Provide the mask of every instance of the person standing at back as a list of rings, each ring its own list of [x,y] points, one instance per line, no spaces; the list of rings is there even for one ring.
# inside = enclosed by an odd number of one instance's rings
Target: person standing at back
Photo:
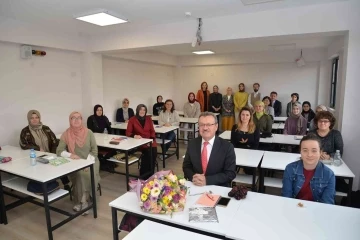
[[[296,103],[301,104],[299,101],[299,94],[297,93],[292,93],[291,96],[291,100],[287,105],[287,117],[289,117],[292,112],[292,109],[293,107]]]
[[[197,93],[196,98],[199,103],[201,108],[201,112],[205,112],[208,111],[209,100],[210,92],[208,89],[208,85],[207,82],[202,82],[201,85],[201,89],[199,89]]]
[[[190,181],[192,181],[194,185],[199,186],[212,185],[225,186],[229,186],[231,182],[236,176],[236,158],[233,145],[229,142],[214,135],[218,127],[217,119],[213,113],[205,112],[199,116],[199,131],[201,136],[190,141],[188,145],[183,164],[184,177]]]
[[[234,94],[234,103],[235,107],[234,111],[235,117],[235,122],[238,122],[238,118],[240,110],[247,105],[248,98],[249,94],[246,92],[245,91],[245,87],[244,83],[240,83],[239,86],[239,91]]]
[[[219,89],[217,85],[214,85],[213,89],[213,93],[210,94],[209,101],[209,108],[208,106],[209,112],[217,113],[220,114],[216,116],[217,118],[218,124],[220,121],[220,116],[222,105],[222,94],[218,92]]]
[[[277,92],[273,91],[272,91],[270,95],[271,101],[271,105],[274,109],[275,117],[277,117],[281,116],[282,110],[282,104],[281,102],[277,100],[277,94],[278,96]]]
[[[262,100],[261,95],[260,91],[259,93],[260,84],[259,83],[255,83],[254,82],[253,87],[254,93],[253,91],[250,95],[249,93],[248,101],[248,105],[253,111],[254,107],[255,102],[260,101]]]
[[[234,97],[232,94],[232,90],[229,86],[227,89],[227,94],[223,96],[222,103],[222,130],[224,131],[231,130],[232,127],[234,123]]]

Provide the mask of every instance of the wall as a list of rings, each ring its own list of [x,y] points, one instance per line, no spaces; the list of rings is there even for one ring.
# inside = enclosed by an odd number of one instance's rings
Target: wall
[[[103,57],[103,76],[104,98],[104,111],[111,121],[115,121],[116,111],[121,105],[123,98],[129,98],[130,102],[130,107],[135,110],[137,105],[141,103],[145,104],[148,108],[148,112],[152,114],[152,107],[156,100],[156,95],[162,95],[164,99],[172,98],[175,84],[174,79],[174,68],[166,66],[119,59],[108,57]]]
[[[286,115],[286,105],[290,100],[290,94],[294,92],[298,92],[300,96],[300,101],[308,100],[316,106],[317,103],[318,66],[318,62],[307,63],[305,67],[299,68],[293,63],[271,64],[251,64],[239,65],[217,66],[183,67],[176,70],[177,88],[174,99],[182,104],[186,101],[188,92],[192,92],[196,93],[199,88],[202,81],[207,81],[211,93],[213,85],[218,85],[222,94],[226,94],[226,87],[232,87],[234,92],[238,90],[238,85],[241,81],[245,83],[247,92],[252,92],[252,83],[257,82],[261,84],[260,91],[263,96],[269,95],[271,91],[277,91],[279,101],[283,102],[283,115]]]
[[[75,52],[46,48],[38,48],[45,50],[48,54],[44,57],[34,57],[29,60],[20,59],[20,45],[12,43],[0,42],[0,78],[1,88],[0,101],[2,108],[0,112],[0,145],[10,144],[16,146],[18,145],[20,132],[27,124],[26,114],[31,109],[39,110],[42,116],[42,120],[44,124],[49,126],[55,133],[61,133],[69,126],[68,117],[73,110],[82,110],[82,96],[81,81],[80,54]]]

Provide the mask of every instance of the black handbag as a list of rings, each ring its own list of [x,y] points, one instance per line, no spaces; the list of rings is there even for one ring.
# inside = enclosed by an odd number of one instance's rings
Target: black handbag
[[[33,181],[29,181],[27,186],[27,190],[30,192],[34,193],[38,195],[43,195],[43,191],[42,184],[38,182]],[[59,189],[59,183],[56,181],[52,181],[47,183],[47,193],[49,194]]]

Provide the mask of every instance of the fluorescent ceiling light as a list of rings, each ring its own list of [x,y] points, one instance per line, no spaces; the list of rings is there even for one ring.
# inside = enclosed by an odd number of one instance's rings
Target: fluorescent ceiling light
[[[106,12],[99,12],[101,13],[97,13],[84,16],[80,17],[76,17],[76,19],[87,22],[97,25],[101,26],[105,26],[123,23],[129,22],[127,20],[121,19],[110,14]]]
[[[241,0],[242,2],[245,6],[248,5],[259,4],[273,2],[280,1],[284,1],[282,0]]]
[[[214,52],[207,50],[205,51],[195,51],[192,53],[199,55],[210,54],[214,54]]]

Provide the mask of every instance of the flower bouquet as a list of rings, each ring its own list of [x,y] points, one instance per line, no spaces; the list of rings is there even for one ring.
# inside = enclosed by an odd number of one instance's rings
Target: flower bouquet
[[[147,180],[143,181],[138,180],[130,183],[132,190],[137,192],[138,197],[140,206],[143,211],[151,213],[160,214],[171,214],[175,212],[183,211],[186,202],[186,198],[187,188],[185,185],[186,180],[183,177],[177,176],[171,171],[161,171],[156,173]]]

